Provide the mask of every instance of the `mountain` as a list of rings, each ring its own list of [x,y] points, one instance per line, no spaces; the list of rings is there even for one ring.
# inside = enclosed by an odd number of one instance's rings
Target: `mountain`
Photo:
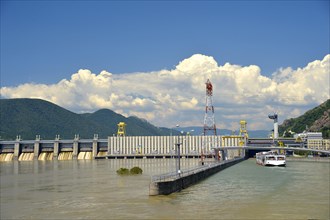
[[[84,137],[87,136],[92,136],[94,133],[90,134],[90,129],[95,130],[95,134],[103,129],[97,124],[92,121],[86,120],[82,120],[81,116],[44,100],[32,99],[0,99],[0,134],[2,139],[14,139],[18,135],[25,139],[35,139],[36,135],[40,134],[42,138],[47,138],[54,139],[56,134],[60,134],[63,137],[68,137],[73,138],[75,134],[79,134]]]
[[[103,126],[108,128],[108,135],[112,135],[117,133],[117,125],[119,122],[123,122],[127,123],[126,130],[127,135],[136,136],[158,135],[159,136],[166,135],[170,135],[170,129],[164,128],[160,128],[156,127],[148,122],[147,120],[141,119],[135,116],[131,116],[127,118],[108,109],[102,109],[93,113],[81,114],[86,118],[95,122]]]
[[[170,128],[158,127],[151,124],[147,121],[134,116],[126,117],[108,109],[102,109],[92,113],[77,114],[65,109],[50,102],[38,99],[0,99],[0,139],[9,140],[13,140],[18,135],[25,139],[35,139],[35,135],[41,135],[41,139],[54,139],[58,133],[62,139],[72,139],[75,134],[79,134],[81,138],[93,138],[93,134],[98,134],[100,138],[106,138],[109,136],[116,135],[117,131],[117,124],[124,121],[127,125],[126,130],[127,135],[135,136],[160,135],[179,135],[181,131],[190,133],[193,135],[201,135],[203,131],[203,126]],[[308,126],[310,131],[322,131],[329,139],[330,133],[330,124],[329,120],[330,106],[330,99],[328,101],[297,118],[285,120],[279,127],[280,135],[286,130],[291,130],[297,132],[302,132]],[[267,138],[270,132],[266,130],[248,130],[249,138]],[[233,131],[226,129],[217,129],[217,134],[224,135],[231,135]],[[239,123],[235,133],[239,134]]]
[[[145,120],[134,117],[129,117],[127,118],[108,109],[102,109],[93,113],[77,114],[63,108],[45,100],[35,99],[0,99],[0,133],[1,139],[7,140],[11,140],[15,139],[16,135],[21,135],[22,138],[27,140],[34,139],[36,135],[40,135],[42,139],[54,139],[58,133],[62,139],[72,139],[75,134],[79,134],[81,138],[93,138],[93,134],[98,134],[100,138],[106,138],[117,133],[117,124],[124,121],[127,125],[126,130],[127,135],[135,136],[140,135],[169,135],[171,131],[170,129],[156,127]],[[173,134],[178,134],[180,133],[174,130]]]
[[[329,99],[320,105],[308,111],[302,115],[296,118],[287,119],[279,126],[279,130],[280,134],[283,134],[286,130],[286,133],[290,133],[287,131],[291,131],[296,133],[300,133],[306,130],[306,131],[317,132],[322,132],[324,138],[330,138],[330,116],[329,118],[330,110],[330,99]]]

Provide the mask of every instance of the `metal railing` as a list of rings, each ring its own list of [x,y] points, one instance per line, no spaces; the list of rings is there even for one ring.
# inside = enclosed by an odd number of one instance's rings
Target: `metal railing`
[[[234,158],[236,159],[232,159],[223,161],[208,161],[203,165],[199,165],[196,167],[191,168],[187,169],[181,170],[181,173],[171,172],[163,174],[157,175],[152,176],[151,179],[152,182],[160,182],[171,181],[200,172],[217,166],[222,165],[229,162],[242,159],[243,158]]]

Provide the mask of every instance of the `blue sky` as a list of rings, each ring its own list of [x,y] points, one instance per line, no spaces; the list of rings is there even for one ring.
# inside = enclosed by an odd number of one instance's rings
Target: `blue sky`
[[[75,112],[92,112],[102,108],[108,108],[126,116],[135,115],[159,126],[173,127],[177,124],[184,126],[202,126],[205,108],[205,82],[209,77],[213,83],[214,93],[215,118],[218,128],[237,129],[241,119],[247,120],[249,129],[271,129],[272,124],[267,115],[275,111],[279,113],[280,124],[284,119],[298,116],[329,99],[329,68],[330,64],[329,1],[5,1],[1,0],[1,81],[0,89],[2,98],[39,98],[47,100]]]
[[[182,60],[196,53],[212,56],[221,64],[228,62],[240,65],[254,64],[259,66],[263,75],[270,75],[281,67],[301,67],[311,61],[322,58],[329,53],[329,1],[178,1],[123,1],[1,1],[1,86],[12,86],[28,82],[45,83],[54,83],[66,78],[79,69],[86,68],[96,72],[106,69],[112,73],[127,73],[145,71],[157,71],[163,69],[171,69]]]

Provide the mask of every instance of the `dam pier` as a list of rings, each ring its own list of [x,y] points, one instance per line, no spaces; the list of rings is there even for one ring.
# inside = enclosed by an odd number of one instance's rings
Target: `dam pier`
[[[212,175],[222,170],[238,163],[245,159],[241,156],[240,158],[236,158],[229,160],[208,162],[207,164],[201,164],[197,167],[187,170],[182,171],[178,173],[171,173],[153,176],[151,182],[149,186],[149,195],[153,196],[156,195],[168,195],[172,193],[180,191],[207,178]]]

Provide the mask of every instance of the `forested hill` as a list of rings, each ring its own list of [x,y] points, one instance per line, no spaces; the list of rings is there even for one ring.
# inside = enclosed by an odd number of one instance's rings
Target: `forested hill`
[[[145,120],[135,117],[129,117],[127,118],[108,109],[102,109],[93,113],[77,114],[63,108],[45,100],[37,99],[0,99],[0,135],[2,140],[12,140],[16,138],[16,135],[20,135],[24,140],[35,139],[36,135],[40,135],[42,139],[54,139],[58,133],[62,139],[73,139],[75,134],[79,134],[81,138],[93,138],[93,134],[98,134],[100,138],[107,138],[107,137],[117,133],[117,124],[124,121],[127,125],[127,135],[170,135],[170,130],[166,128],[159,128],[149,123]],[[177,131],[173,131],[173,133],[178,133]]]
[[[281,135],[286,131],[291,131],[296,133],[300,133],[307,129],[307,131],[316,132],[322,132],[324,138],[330,138],[330,99],[327,100],[327,101],[316,107],[308,111],[302,115],[296,118],[293,118],[285,120],[279,127],[279,131]],[[286,132],[287,134],[290,132]]]

